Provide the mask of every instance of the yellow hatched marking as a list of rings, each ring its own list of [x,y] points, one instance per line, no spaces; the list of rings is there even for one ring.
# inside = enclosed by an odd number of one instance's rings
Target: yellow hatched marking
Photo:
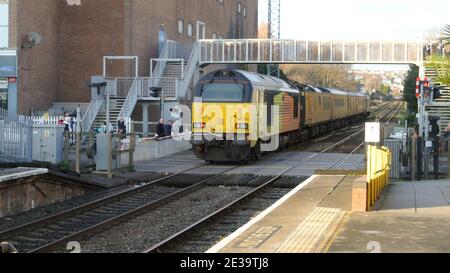
[[[313,253],[320,252],[325,246],[332,235],[334,230],[344,216],[344,211],[340,209],[324,208],[316,208],[301,224],[294,233],[290,235],[286,241],[277,249],[276,253]]]

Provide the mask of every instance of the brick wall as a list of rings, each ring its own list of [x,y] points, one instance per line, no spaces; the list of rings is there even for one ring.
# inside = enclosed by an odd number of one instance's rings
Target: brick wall
[[[38,1],[26,0],[13,0],[10,2],[11,24],[11,46],[19,48],[18,52],[19,58],[19,85],[18,96],[19,104],[18,108],[21,113],[27,113],[33,109],[48,109],[53,101],[57,99],[59,71],[59,52],[60,48],[59,37],[59,15],[60,1],[50,0],[42,0]],[[20,50],[24,38],[28,32],[36,32],[40,34],[42,38],[42,42],[33,48]],[[38,5],[34,4],[36,2],[40,3]]]
[[[149,59],[157,57],[158,41],[158,32],[161,24],[165,25],[168,39],[179,41],[183,43],[194,43],[196,38],[196,22],[201,21],[206,23],[206,38],[212,38],[213,33],[224,38],[252,38],[257,36],[257,0],[225,0],[223,5],[216,0],[81,0],[81,6],[68,5],[66,0],[10,0],[11,45],[20,47],[22,36],[31,31],[38,32],[42,37],[42,43],[34,48],[21,51],[19,59],[20,71],[19,112],[27,113],[31,110],[47,110],[54,101],[63,102],[89,102],[91,96],[85,82],[93,75],[102,74],[102,57],[106,55],[135,55],[140,57],[140,76],[149,76]],[[108,63],[108,74],[112,76],[130,76],[134,73],[132,63],[115,61]],[[184,34],[178,34],[178,19],[184,20]],[[238,13],[238,2],[247,9],[247,16]],[[188,23],[193,25],[193,37],[187,35]]]

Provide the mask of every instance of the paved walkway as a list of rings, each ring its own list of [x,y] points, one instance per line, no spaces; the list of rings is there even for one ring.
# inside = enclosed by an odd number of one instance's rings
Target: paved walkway
[[[435,181],[409,182],[391,184],[383,199],[379,202],[377,210],[367,213],[353,213],[348,215],[337,230],[335,239],[327,252],[355,252],[360,253],[376,251],[389,253],[408,252],[438,252],[450,253],[450,180]]]
[[[331,237],[333,232],[341,221],[345,213],[343,209],[338,208],[322,207],[320,204],[329,198],[333,199],[327,203],[332,203],[336,200],[341,199],[340,197],[331,196],[334,190],[346,178],[343,176],[313,176],[306,181],[261,214],[209,250],[209,253],[302,253],[321,252],[326,246]],[[350,191],[348,197],[352,197]]]

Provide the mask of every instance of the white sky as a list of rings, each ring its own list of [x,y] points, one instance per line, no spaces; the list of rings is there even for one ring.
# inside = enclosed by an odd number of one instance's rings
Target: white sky
[[[281,38],[298,39],[405,39],[411,40],[421,39],[421,30],[438,29],[443,25],[450,22],[450,0],[444,0],[328,0],[281,0],[282,19],[281,24]],[[259,0],[260,6],[259,14],[260,22],[267,21],[267,0]]]

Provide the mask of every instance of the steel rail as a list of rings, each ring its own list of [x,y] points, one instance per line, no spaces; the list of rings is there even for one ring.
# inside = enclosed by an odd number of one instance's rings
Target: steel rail
[[[264,184],[236,200],[220,208],[214,212],[206,216],[200,220],[186,228],[156,244],[151,247],[142,253],[156,253],[161,252],[160,249],[178,241],[189,235],[191,233],[212,221],[213,221],[228,211],[251,198],[259,194],[268,188],[273,184],[291,171],[303,165],[308,161],[313,158],[328,151],[333,149],[343,143],[343,141],[338,141],[340,142],[334,144],[320,152],[314,154],[304,161],[291,167],[274,177]],[[345,160],[348,155],[345,155],[339,159],[337,163]],[[352,138],[354,134],[343,140],[347,141]],[[358,146],[351,154],[357,151]],[[330,169],[336,164],[335,163]]]

